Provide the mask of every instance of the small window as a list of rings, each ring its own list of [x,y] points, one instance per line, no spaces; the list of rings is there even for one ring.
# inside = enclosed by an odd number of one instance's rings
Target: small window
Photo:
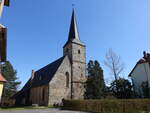
[[[78,50],[78,54],[80,54],[80,50]]]
[[[42,76],[40,74],[39,79],[40,80],[42,80]]]
[[[69,88],[69,74],[70,73],[66,72],[66,87]]]
[[[42,75],[40,75],[39,80],[44,80],[44,76]]]

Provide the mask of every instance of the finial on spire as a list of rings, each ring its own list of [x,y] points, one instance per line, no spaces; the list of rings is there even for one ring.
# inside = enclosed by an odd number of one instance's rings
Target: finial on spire
[[[74,9],[75,4],[72,4],[72,8]]]
[[[75,4],[73,2],[72,6],[72,10],[74,14],[75,7]]]

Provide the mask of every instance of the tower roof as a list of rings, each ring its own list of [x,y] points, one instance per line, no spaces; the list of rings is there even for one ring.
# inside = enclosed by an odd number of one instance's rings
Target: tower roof
[[[75,11],[73,8],[72,14],[70,26],[68,38],[68,40],[64,46],[65,47],[69,42],[73,42],[83,45],[85,44],[81,43],[79,36],[77,25],[76,16],[75,15]]]
[[[75,12],[73,8],[72,14],[70,28],[68,40],[71,40],[77,38],[75,39],[79,39],[78,29],[77,28],[77,24],[75,14]]]

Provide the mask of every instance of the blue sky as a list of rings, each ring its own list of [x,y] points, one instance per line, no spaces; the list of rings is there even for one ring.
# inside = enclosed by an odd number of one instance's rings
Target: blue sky
[[[9,8],[5,7],[2,18],[0,20],[1,23],[8,27],[8,60],[11,62],[18,73],[17,74],[19,78],[22,82],[22,87],[31,75],[31,70],[33,69],[37,70],[53,61],[62,56],[62,48],[68,37],[68,33],[72,9],[72,3],[76,4],[75,5],[76,14],[78,23],[78,27],[80,35],[80,39],[86,44],[87,62],[91,59],[99,61],[104,71],[104,74],[106,81],[112,78],[109,74],[109,70],[104,66],[103,62],[105,58],[106,51],[111,48],[120,56],[125,64],[125,69],[123,75],[125,78],[136,63],[143,55],[144,50],[150,52],[150,48],[149,44],[150,40],[150,0],[11,0],[11,4]]]

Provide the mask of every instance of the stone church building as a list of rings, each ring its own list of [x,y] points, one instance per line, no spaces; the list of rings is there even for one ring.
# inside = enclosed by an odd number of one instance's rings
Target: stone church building
[[[84,97],[84,84],[86,80],[85,73],[86,75],[86,52],[84,43],[81,42],[79,37],[76,20],[75,13],[73,9],[68,39],[66,43],[64,44],[63,49],[63,56],[55,61],[40,69],[36,71],[32,71],[31,77],[30,78],[25,85],[18,93],[13,96],[16,102],[16,105],[22,105],[20,104],[26,105],[33,104],[44,105],[49,106],[47,105],[52,105],[57,103],[61,103],[62,99],[83,99]]]

